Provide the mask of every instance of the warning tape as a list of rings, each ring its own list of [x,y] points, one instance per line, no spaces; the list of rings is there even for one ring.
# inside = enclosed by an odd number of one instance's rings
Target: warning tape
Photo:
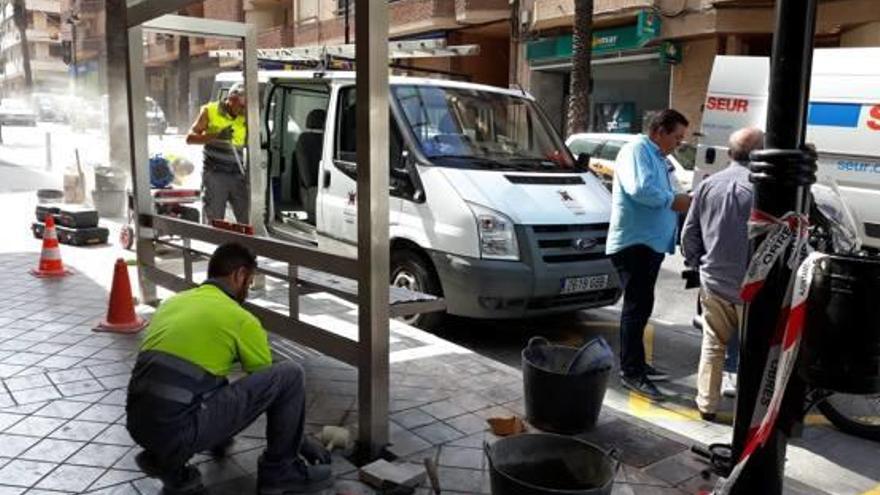
[[[808,243],[808,221],[805,216],[790,213],[779,219],[760,212],[754,212],[750,221],[750,237],[764,234],[768,235],[756,251],[743,284],[742,298],[750,302],[760,290],[769,272],[789,246],[793,248],[788,263],[793,269],[769,352],[744,448],[739,460],[728,478],[719,480],[714,493],[720,495],[728,495],[754,452],[765,444],[772,433],[777,419],[784,394],[795,365],[803,331],[806,306],[814,269],[818,261],[827,255],[812,251]]]

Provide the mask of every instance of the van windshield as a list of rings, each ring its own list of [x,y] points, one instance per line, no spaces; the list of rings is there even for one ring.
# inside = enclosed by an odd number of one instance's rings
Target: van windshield
[[[426,157],[438,165],[465,168],[551,172],[574,172],[574,163],[567,149],[547,122],[538,112],[533,102],[526,98],[481,90],[420,85],[400,85],[393,87],[393,94],[404,114],[408,125]]]

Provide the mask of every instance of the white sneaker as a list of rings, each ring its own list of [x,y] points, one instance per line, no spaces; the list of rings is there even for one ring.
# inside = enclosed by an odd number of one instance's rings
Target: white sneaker
[[[737,386],[737,374],[735,373],[723,371],[721,391],[723,396],[727,397],[732,398],[736,396]]]

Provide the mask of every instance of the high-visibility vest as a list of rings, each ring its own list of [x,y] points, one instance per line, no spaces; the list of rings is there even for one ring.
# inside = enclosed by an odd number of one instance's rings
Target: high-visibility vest
[[[208,118],[207,134],[216,134],[220,132],[224,129],[231,126],[233,130],[231,142],[236,148],[242,148],[246,145],[247,135],[247,127],[244,115],[233,117],[221,109],[219,102],[211,102],[202,107],[206,113]]]

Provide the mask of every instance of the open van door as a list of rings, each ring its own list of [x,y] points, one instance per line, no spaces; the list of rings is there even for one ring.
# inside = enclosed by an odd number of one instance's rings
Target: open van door
[[[313,235],[317,221],[317,194],[321,161],[324,154],[326,117],[330,99],[330,87],[324,82],[294,82],[273,84],[266,114],[267,152],[268,167],[267,196],[272,199],[269,209],[273,213],[269,220],[270,226],[277,228],[295,229],[301,233]]]
[[[320,207],[318,231],[321,235],[353,244],[357,242],[357,175],[356,152],[356,99],[355,85],[341,87],[337,94],[333,124],[327,126],[329,136],[326,142],[331,153],[326,153],[322,168],[319,189],[319,202]],[[393,165],[401,156],[401,137],[393,124],[389,137],[390,145],[389,158]],[[398,224],[401,206],[401,198],[391,193],[389,200],[390,226]]]

